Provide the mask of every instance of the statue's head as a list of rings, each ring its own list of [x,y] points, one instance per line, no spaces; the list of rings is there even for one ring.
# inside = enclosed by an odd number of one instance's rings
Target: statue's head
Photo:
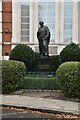
[[[42,20],[41,22],[40,20],[39,25],[43,26],[44,22]]]

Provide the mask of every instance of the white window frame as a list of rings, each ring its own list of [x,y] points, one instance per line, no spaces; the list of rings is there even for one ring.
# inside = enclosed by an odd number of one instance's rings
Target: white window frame
[[[18,0],[14,1],[15,0],[12,0],[12,41],[13,43],[17,43],[17,44],[21,42],[21,38],[20,40],[21,34],[20,36],[21,31],[20,33],[21,27],[20,29],[21,25],[20,27],[21,19],[20,20],[21,13],[17,11],[20,11],[20,2],[19,4]]]
[[[72,42],[72,32],[74,31],[72,30],[72,25],[70,29],[65,28],[65,25],[68,24],[68,25],[70,24],[73,25],[73,3],[72,3],[72,8],[69,10],[68,9],[65,9],[66,1],[64,0],[64,20],[65,20],[65,16],[67,18],[71,17],[72,20],[71,20],[71,22],[68,21],[68,22],[64,21],[64,42],[70,43],[69,42]],[[67,35],[65,34],[65,31],[69,30],[68,31],[71,31],[71,34],[70,35]],[[67,14],[65,14],[66,13],[69,12],[71,14],[71,16],[69,15],[67,16]],[[69,4],[69,1],[68,1],[68,4]],[[73,1],[72,1],[73,2]]]
[[[55,43],[49,43],[53,45],[54,44],[64,44],[64,0],[63,1],[63,3],[55,1],[56,2],[55,5]],[[29,43],[25,42],[27,44],[36,46],[34,45],[38,45],[38,42],[36,34],[38,29],[38,4],[37,0],[35,0],[35,2],[32,1],[34,0],[30,0],[30,31],[29,36],[30,40],[29,38]],[[20,29],[21,31],[20,25],[21,21],[20,20],[21,17],[20,12],[19,13],[16,11],[21,11],[20,10],[19,0],[15,0],[17,2],[13,2],[12,7],[12,24],[13,22],[12,27],[12,42],[21,43],[21,42]],[[72,17],[73,21],[72,19],[72,42],[78,43],[78,9],[77,11],[78,7],[78,3],[76,1],[73,8],[73,13],[74,13]],[[13,0],[11,0],[13,1],[15,1]],[[76,29],[76,33],[75,31]]]
[[[50,32],[54,32],[53,34],[55,34],[55,14],[56,14],[56,5],[55,5],[55,8],[54,8],[55,10],[53,11],[54,12],[54,16],[53,16],[54,19],[53,19],[54,22],[53,23],[48,23],[46,24],[46,21],[44,21],[44,23],[45,25],[50,24],[54,26],[54,28],[50,29],[50,27],[48,26],[50,30]],[[50,44],[52,44],[55,43],[55,35],[52,37],[52,34],[51,33]],[[56,4],[55,0],[54,1],[47,1],[47,4],[48,4],[48,2],[52,3],[51,2],[55,2],[55,4]],[[40,5],[43,3],[43,1],[39,1],[38,3],[42,2]],[[45,9],[40,10],[43,11],[44,13]],[[45,20],[47,20],[47,16],[45,17]],[[52,11],[49,9],[49,11]],[[38,18],[41,16],[38,16]],[[44,7],[46,8],[47,6]],[[46,1],[44,1],[45,3]],[[51,12],[52,15],[52,12]],[[50,16],[50,17],[52,17]],[[49,19],[49,17],[48,18]],[[52,31],[52,30],[54,30]],[[39,4],[38,4],[39,5]],[[45,4],[44,4],[45,5]],[[38,7],[39,7],[39,6]],[[39,8],[38,9],[39,9]],[[47,9],[46,9],[47,10]],[[52,39],[51,39],[52,38]]]
[[[29,33],[27,36],[27,32],[30,33],[30,27],[28,29],[23,29],[21,28],[21,33],[23,32],[24,31],[26,31],[26,35],[23,35],[21,34],[21,43],[22,42],[24,41],[22,39],[24,36],[26,39],[27,40],[28,37],[28,41],[25,41],[24,42],[29,42]],[[21,26],[24,25],[24,26],[29,25],[29,26],[31,25],[28,23],[21,22]],[[28,15],[26,16],[21,16],[20,20],[22,18],[28,18],[29,17],[30,20],[30,13],[29,16]],[[23,11],[28,12],[24,10],[23,9],[22,11],[20,7],[21,12],[25,12]],[[29,8],[28,13],[30,10]],[[22,3],[21,2],[21,4],[22,4]],[[21,8],[21,5],[20,6]],[[29,6],[30,8],[30,5]],[[29,20],[29,22],[30,22],[30,21]]]

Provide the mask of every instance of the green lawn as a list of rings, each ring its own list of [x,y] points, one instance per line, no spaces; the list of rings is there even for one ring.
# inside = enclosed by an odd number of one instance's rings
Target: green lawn
[[[56,81],[56,77],[40,77],[34,76],[28,77],[27,75],[24,79],[23,88],[26,89],[38,89],[43,90],[41,89],[51,90],[55,90],[59,89],[59,87]]]

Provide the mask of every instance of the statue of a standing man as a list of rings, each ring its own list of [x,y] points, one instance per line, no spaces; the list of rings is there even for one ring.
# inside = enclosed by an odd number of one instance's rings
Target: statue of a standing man
[[[46,26],[44,26],[44,22],[42,21],[40,22],[39,23],[40,26],[37,33],[37,37],[39,42],[39,51],[41,56],[49,56],[48,47],[48,45],[50,41],[50,31],[48,27]]]

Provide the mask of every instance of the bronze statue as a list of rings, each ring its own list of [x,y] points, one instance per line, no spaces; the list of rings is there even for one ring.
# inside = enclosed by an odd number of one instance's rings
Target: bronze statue
[[[39,23],[40,26],[37,33],[37,37],[39,42],[39,51],[41,56],[49,56],[48,43],[49,45],[50,39],[50,31],[48,27],[46,26],[44,26],[44,22],[42,21],[40,22]]]

